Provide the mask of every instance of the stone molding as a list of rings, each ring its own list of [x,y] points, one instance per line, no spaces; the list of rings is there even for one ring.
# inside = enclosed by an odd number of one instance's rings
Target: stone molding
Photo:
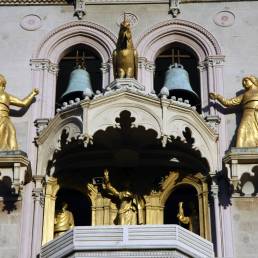
[[[132,89],[140,91],[144,91],[145,89],[145,87],[136,80],[132,78],[126,78],[124,79],[117,79],[112,82],[109,85],[106,89],[106,91],[109,90],[126,89]]]
[[[31,69],[34,71],[47,70],[49,72],[56,74],[58,71],[58,64],[55,64],[50,61],[51,60],[45,59],[31,59],[30,62]]]
[[[103,58],[103,62],[108,62],[111,56],[117,40],[116,36],[106,28],[94,23],[86,21],[76,21],[67,23],[58,27],[49,33],[41,42],[37,50],[33,56],[37,59],[49,59],[53,62],[51,55],[55,50],[60,54],[66,49],[70,47],[70,43],[66,43],[66,48],[61,51],[58,51],[55,49],[60,48],[61,43],[68,41],[71,37],[75,37],[79,35],[85,35],[80,38],[80,43],[83,43],[83,37],[88,38],[93,38],[95,43],[91,46],[96,48],[95,44],[99,44],[107,51],[106,55],[109,57],[104,58],[103,57],[103,53],[99,53]],[[60,56],[55,55],[55,61],[58,62]],[[71,44],[76,45],[75,38]],[[98,51],[99,52],[99,49],[95,49]]]
[[[247,175],[247,173],[251,179],[254,172],[258,167],[258,148],[231,148],[226,154],[223,159],[224,163],[225,163],[229,173],[228,175],[233,185],[235,193],[245,194],[241,191],[243,186],[241,182],[242,176]],[[254,188],[255,192],[258,190]]]
[[[0,0],[0,5],[7,6],[11,6],[16,5],[14,6],[25,5],[68,5],[68,4],[67,0],[17,0]],[[152,3],[166,3],[167,5],[167,0],[88,0],[86,4],[124,4],[147,3],[151,4]],[[182,0],[181,3],[190,3],[215,2],[227,2],[224,0]],[[235,0],[236,2],[241,1],[239,0]],[[242,1],[246,1],[248,0],[240,0]]]
[[[38,136],[40,132],[45,128],[46,128],[49,122],[49,119],[47,118],[43,118],[39,119],[36,119],[34,122],[35,128],[36,126],[36,132]]]
[[[205,60],[207,56],[217,57],[216,56],[221,54],[221,49],[216,39],[211,33],[201,26],[197,24],[185,20],[175,19],[172,20],[168,20],[160,23],[147,30],[137,41],[136,47],[137,46],[139,57],[140,55],[148,59],[146,60],[153,61],[155,58],[159,49],[159,52],[164,44],[168,44],[165,39],[165,38],[174,36],[174,41],[176,39],[174,35],[182,34],[191,42],[193,37],[199,46],[199,50],[197,52],[197,45],[195,48],[196,53],[201,57],[200,60]],[[156,43],[158,38],[158,48],[153,49],[154,44]],[[205,47],[205,53],[199,53],[197,53],[201,51],[203,52]],[[170,44],[173,40],[170,39]],[[190,46],[192,44],[187,44]]]
[[[30,163],[25,152],[17,150],[18,151],[0,151],[0,159],[1,177],[6,176],[10,178],[12,182],[12,186],[14,189],[16,194],[19,194],[20,190],[22,190],[23,186],[31,181],[32,176],[31,171]]]
[[[77,252],[74,254],[70,256],[67,257],[70,258],[75,258],[84,257],[97,258],[102,257],[102,258],[106,257],[111,258],[109,257],[116,258],[128,258],[135,257],[140,258],[138,257],[144,258],[148,258],[152,257],[157,258],[189,258],[189,256],[181,253],[180,252],[171,250],[172,251],[158,250],[155,250],[151,251],[133,251],[135,252],[129,251],[104,251],[94,252],[94,251],[87,253],[81,252]]]
[[[33,5],[67,5],[67,1],[65,0],[17,0],[0,0],[0,5]]]
[[[125,255],[124,251],[130,252],[132,257],[138,257],[137,254],[143,253],[144,255],[139,257],[180,257],[181,256],[172,256],[175,250],[184,258],[188,257],[199,258],[210,258],[214,257],[213,244],[207,240],[177,225],[140,225],[136,226],[86,226],[76,227],[63,235],[44,245],[41,250],[41,258],[57,258],[66,257],[70,254],[75,253],[74,257],[80,257],[75,254],[79,251],[80,254],[91,254],[90,257],[95,257],[96,253],[98,257],[102,257],[101,253],[107,254],[103,256],[106,257],[129,257]],[[114,256],[110,254],[110,253],[116,254]]]

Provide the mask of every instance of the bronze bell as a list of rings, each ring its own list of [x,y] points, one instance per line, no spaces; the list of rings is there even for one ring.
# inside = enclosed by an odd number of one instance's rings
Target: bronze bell
[[[165,82],[163,87],[166,87],[171,93],[172,94],[178,97],[181,97],[185,99],[189,99],[192,103],[196,104],[199,100],[199,98],[197,94],[193,90],[190,83],[189,78],[188,72],[184,69],[183,65],[176,63],[170,65],[169,68],[166,73],[165,78]]]
[[[90,75],[89,74],[84,67],[78,66],[77,67],[77,68],[72,71],[66,91],[62,94],[61,98],[66,101],[69,100],[73,99],[76,97],[89,96],[89,97],[93,95],[93,92],[90,79]]]

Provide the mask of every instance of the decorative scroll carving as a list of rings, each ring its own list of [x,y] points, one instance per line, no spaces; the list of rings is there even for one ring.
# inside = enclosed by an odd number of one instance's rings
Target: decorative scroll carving
[[[50,61],[51,60],[45,59],[31,59],[30,63],[31,67],[32,70],[36,71],[43,70],[47,70],[48,72],[57,73],[58,71],[58,64],[55,64]]]

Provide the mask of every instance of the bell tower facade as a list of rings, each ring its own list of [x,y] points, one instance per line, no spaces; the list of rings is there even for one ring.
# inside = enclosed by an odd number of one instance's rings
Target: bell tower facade
[[[8,23],[2,34],[6,44],[0,50],[6,60],[6,68],[0,72],[6,74],[8,85],[13,83],[10,93],[17,91],[17,98],[23,94],[18,85],[24,83],[28,92],[36,86],[30,99],[31,108],[19,111],[8,108],[8,115],[3,118],[3,126],[9,127],[11,119],[17,132],[17,150],[10,150],[0,147],[0,190],[3,219],[1,227],[16,233],[11,246],[9,238],[0,230],[0,238],[6,239],[8,253],[0,246],[0,257],[38,258],[73,257],[195,257],[254,258],[255,249],[252,244],[258,235],[250,229],[249,218],[255,225],[257,182],[256,110],[258,79],[254,76],[242,76],[242,71],[248,71],[239,54],[239,49],[231,41],[236,35],[230,31],[225,38],[223,33],[235,24],[235,18],[241,16],[233,11],[238,5],[234,2],[227,3],[226,9],[224,1],[218,1],[216,13],[210,1],[181,1],[172,1],[168,4],[158,0],[136,2],[132,0],[108,1],[36,1],[24,0],[17,4],[11,0],[5,3],[0,0],[3,9],[9,11]],[[239,91],[230,78],[234,74],[235,81],[241,84],[240,78],[244,77],[242,91],[230,100],[226,96]],[[250,56],[248,68],[255,67],[253,59],[257,60],[254,54],[250,55],[253,41],[247,41],[246,56]],[[223,106],[243,106],[243,115],[236,116]],[[240,1],[245,18],[254,12],[247,5],[250,1]],[[16,34],[22,47],[10,37],[7,27]],[[242,25],[238,37],[246,39],[246,28]],[[10,69],[12,55],[20,69]],[[0,80],[1,89],[5,90],[5,84]],[[195,15],[203,8],[204,15]],[[235,145],[241,140],[247,145]],[[11,46],[15,46],[15,53],[9,50]],[[258,1],[251,1],[255,8]],[[233,132],[238,127],[235,137]]]

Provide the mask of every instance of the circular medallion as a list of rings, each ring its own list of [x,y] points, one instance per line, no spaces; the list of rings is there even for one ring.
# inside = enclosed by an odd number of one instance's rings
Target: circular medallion
[[[123,22],[124,18],[130,23],[130,26],[131,28],[136,26],[138,23],[138,17],[135,15],[131,13],[124,13],[120,15],[117,21],[118,26],[120,26],[121,22]]]
[[[216,25],[217,24],[218,26],[227,27],[231,26],[233,25],[235,20],[235,16],[232,12],[228,11],[223,11],[219,12],[215,15],[213,19]]]
[[[32,14],[28,15],[27,15],[23,17],[20,24],[21,26],[24,30],[33,31],[39,29],[42,25],[42,21],[40,17],[36,15]]]

